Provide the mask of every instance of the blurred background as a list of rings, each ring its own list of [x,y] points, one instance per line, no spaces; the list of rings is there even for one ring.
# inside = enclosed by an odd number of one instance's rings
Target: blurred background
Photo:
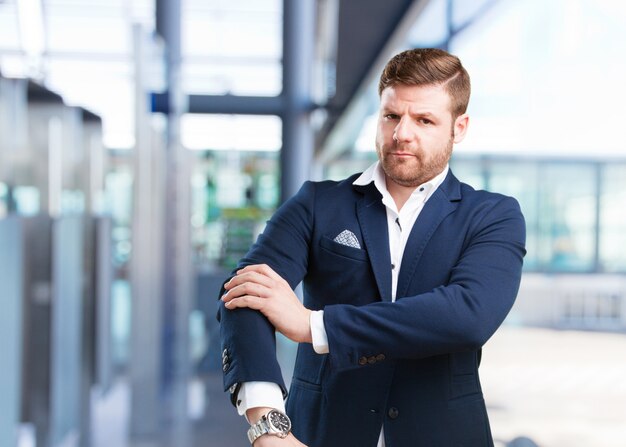
[[[275,208],[307,179],[336,179],[362,170],[375,160],[376,80],[387,58],[408,47],[440,47],[459,55],[472,77],[471,123],[467,139],[457,147],[450,166],[458,178],[476,187],[512,195],[519,200],[527,221],[528,249],[519,299],[506,322],[484,349],[481,373],[496,446],[530,447],[623,446],[626,433],[626,144],[620,132],[626,121],[626,5],[617,0],[0,0],[0,424],[0,447],[154,447],[247,446],[245,421],[235,413],[222,389],[221,355],[215,311],[219,285],[256,237]],[[293,345],[281,338],[278,353],[288,382],[295,353]]]

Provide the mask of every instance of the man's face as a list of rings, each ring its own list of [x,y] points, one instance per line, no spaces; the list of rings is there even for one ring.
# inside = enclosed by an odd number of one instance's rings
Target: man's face
[[[464,114],[453,120],[450,108],[450,99],[448,93],[441,86],[435,85],[416,86],[396,85],[384,89],[382,93],[377,127],[376,146],[377,153],[387,180],[406,187],[414,187],[430,180],[443,171],[451,156],[453,144],[461,141],[464,137],[469,118]]]

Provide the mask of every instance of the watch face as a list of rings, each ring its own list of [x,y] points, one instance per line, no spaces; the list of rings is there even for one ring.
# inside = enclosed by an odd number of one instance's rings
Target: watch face
[[[291,427],[291,423],[289,418],[284,414],[278,411],[271,411],[267,414],[267,418],[270,424],[276,431],[281,432],[286,434],[290,432]]]

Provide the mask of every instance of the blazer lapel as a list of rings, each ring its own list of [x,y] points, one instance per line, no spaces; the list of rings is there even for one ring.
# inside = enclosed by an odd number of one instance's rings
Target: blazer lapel
[[[416,268],[426,246],[434,233],[444,218],[456,209],[458,201],[461,199],[460,188],[460,183],[450,172],[445,180],[429,199],[420,213],[412,229],[404,251],[401,269],[399,275],[396,297],[399,298],[406,296],[409,285],[415,273]]]
[[[367,249],[371,264],[378,287],[380,296],[383,301],[391,301],[391,264],[386,210],[382,202],[380,194],[372,183],[366,186],[355,186],[356,189],[364,192],[364,196],[361,200],[357,202],[357,215],[361,229],[364,243]]]

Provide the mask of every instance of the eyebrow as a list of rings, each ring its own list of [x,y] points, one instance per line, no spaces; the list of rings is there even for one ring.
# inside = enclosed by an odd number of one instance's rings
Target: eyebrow
[[[411,116],[416,117],[425,117],[434,119],[437,118],[433,113],[429,112],[419,112],[417,113],[412,113]]]
[[[416,117],[425,117],[436,118],[436,115],[429,111],[424,111],[422,112],[410,113],[411,116]],[[400,113],[396,110],[388,107],[385,107],[381,109],[384,114],[390,113],[394,114],[398,114]]]

